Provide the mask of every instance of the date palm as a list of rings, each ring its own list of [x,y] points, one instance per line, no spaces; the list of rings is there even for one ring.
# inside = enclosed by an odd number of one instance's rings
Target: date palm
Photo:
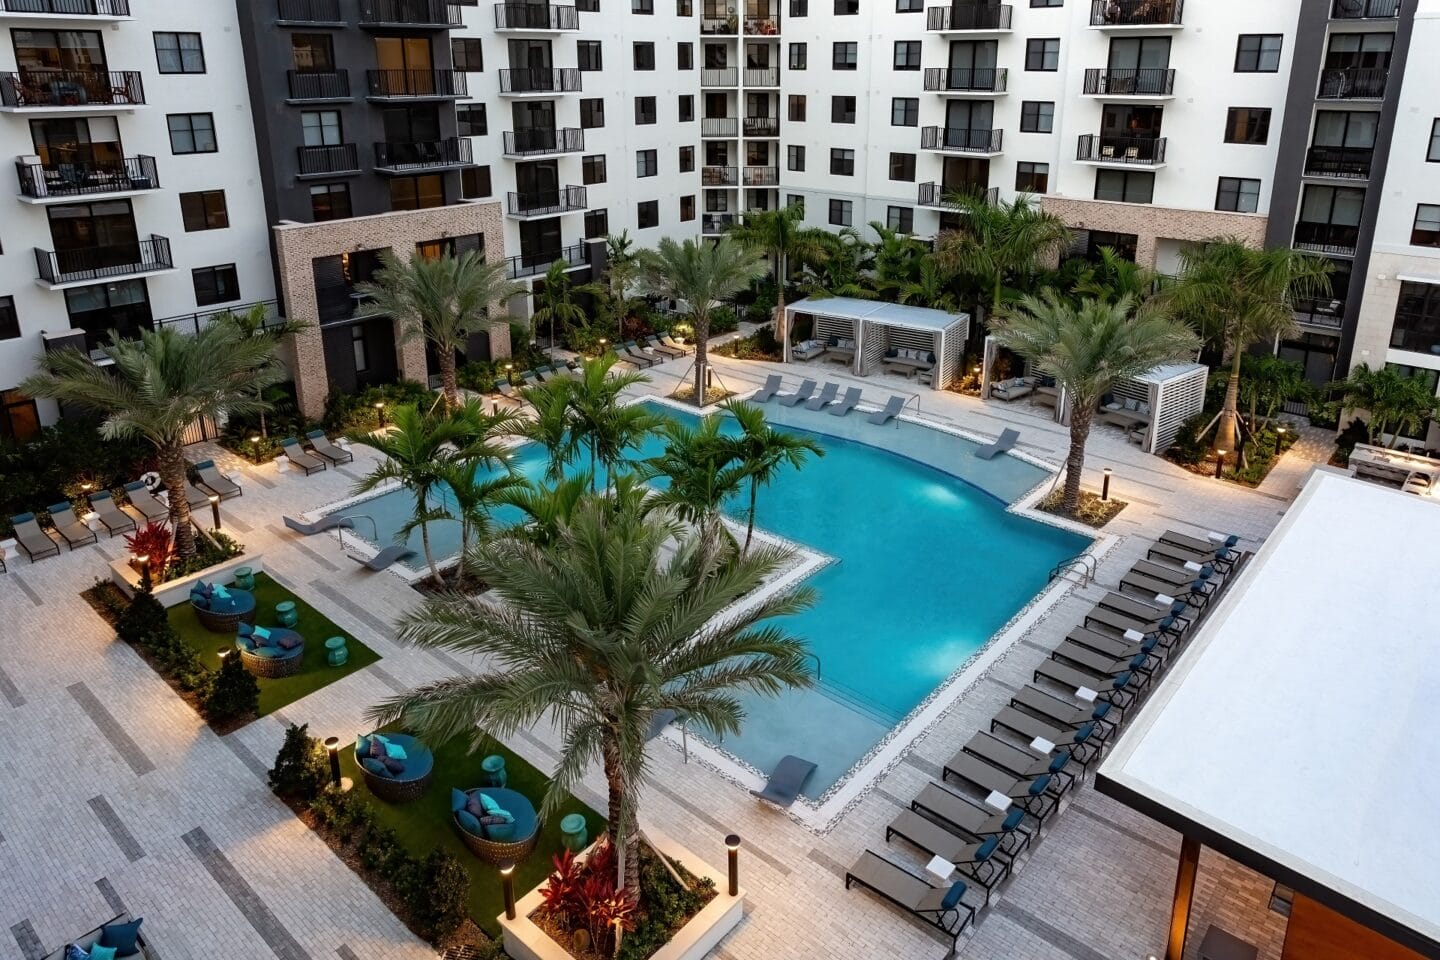
[[[667,446],[661,455],[647,459],[641,467],[646,480],[664,479],[665,484],[650,501],[653,507],[673,510],[680,519],[693,524],[706,538],[720,535],[725,530],[720,521],[721,509],[728,498],[739,492],[746,478],[746,470],[740,462],[740,450],[734,438],[723,434],[723,416],[711,413],[693,427],[679,421],[666,419],[660,429]]]
[[[1060,219],[1037,206],[1027,195],[1020,195],[1013,201],[990,202],[986,194],[962,191],[946,197],[959,213],[960,228],[940,233],[936,241],[935,253],[942,267],[950,272],[970,275],[990,289],[988,312],[993,315],[1004,303],[1004,285],[1007,277],[1023,278],[1033,273],[1059,254],[1069,242],[1071,232]]]
[[[177,557],[193,557],[197,548],[185,486],[184,432],[196,419],[255,415],[268,407],[256,390],[276,383],[283,374],[274,358],[276,345],[271,339],[242,337],[232,324],[214,323],[191,335],[167,328],[143,332],[132,341],[113,331],[104,352],[113,364],[99,368],[86,352],[68,348],[41,356],[41,371],[22,382],[19,389],[30,396],[51,398],[101,416],[100,434],[107,439],[143,439],[155,447],[161,480],[168,493],[169,515]]]
[[[804,435],[774,430],[769,424],[760,408],[750,403],[736,401],[725,404],[725,408],[736,419],[742,433],[732,441],[748,487],[747,527],[743,549],[748,551],[752,542],[759,488],[770,484],[784,467],[799,469],[811,455],[824,457],[824,450],[818,443]]]
[[[777,336],[782,345],[782,362],[790,362],[790,348],[785,311],[785,285],[790,259],[817,262],[824,259],[827,249],[822,236],[826,231],[803,227],[803,209],[798,203],[774,210],[748,212],[728,233],[745,247],[760,253],[769,259],[771,272],[777,291],[774,319]]]
[[[1070,443],[1066,466],[1063,509],[1073,515],[1079,507],[1085,449],[1095,413],[1103,396],[1118,382],[1143,374],[1157,366],[1185,359],[1198,349],[1199,339],[1190,327],[1158,310],[1136,311],[1133,299],[1123,297],[1113,304],[1087,297],[1076,306],[1052,289],[1040,296],[1028,295],[1002,310],[992,321],[992,334],[1000,345],[1029,360],[1040,373],[1053,377],[1066,393],[1070,406]]]
[[[276,317],[272,317],[269,309],[262,303],[242,313],[237,313],[227,310],[214,318],[214,322],[231,323],[242,337],[267,338],[277,346],[288,338],[303,331],[311,325],[303,321]],[[268,438],[267,410],[263,407],[259,410],[259,433],[262,438]],[[257,397],[262,397],[266,386],[256,385],[254,389]]]
[[[549,456],[548,479],[557,480],[564,476],[566,468],[583,449],[588,456],[591,488],[603,467],[607,487],[632,449],[639,446],[659,424],[659,418],[643,405],[621,403],[623,391],[632,386],[649,382],[647,375],[633,371],[611,372],[617,360],[614,356],[603,356],[583,364],[579,378],[553,380],[521,392],[533,407],[537,415],[521,428],[524,435],[545,447]]]
[[[562,330],[582,324],[586,321],[585,311],[573,300],[572,284],[567,271],[568,265],[562,260],[557,260],[549,268],[540,287],[535,294],[536,308],[531,318],[533,324],[548,324],[549,332],[550,355],[553,361],[555,353],[555,324],[559,322]]]

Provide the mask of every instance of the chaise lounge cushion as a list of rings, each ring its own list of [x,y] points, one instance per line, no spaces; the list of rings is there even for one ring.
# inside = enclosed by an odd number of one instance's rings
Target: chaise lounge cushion
[[[966,890],[966,885],[962,882],[957,882],[950,887],[941,902],[941,909],[947,911],[955,909],[959,904],[963,895]]]

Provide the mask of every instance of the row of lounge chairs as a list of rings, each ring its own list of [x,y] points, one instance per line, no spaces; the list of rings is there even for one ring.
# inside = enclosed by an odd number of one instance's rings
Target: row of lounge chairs
[[[663,336],[654,335],[618,344],[611,348],[618,362],[634,369],[644,369],[689,355],[694,348],[674,341],[668,334]],[[518,385],[507,378],[495,379],[494,392],[518,404],[525,402],[517,388],[535,386],[552,380],[579,377],[580,365],[573,359],[557,364],[546,364],[517,374]]]
[[[766,383],[751,397],[751,402],[762,404],[775,400],[785,406],[797,406],[803,403],[806,409],[816,411],[828,408],[828,414],[839,417],[845,417],[862,403],[862,390],[856,386],[847,388],[843,397],[839,395],[840,385],[829,381],[816,394],[817,382],[812,379],[804,379],[795,392],[786,394],[779,393],[783,385],[783,377],[777,374],[768,376]],[[905,398],[892,395],[884,407],[869,416],[869,423],[883,425],[899,414],[904,408]]]
[[[1045,824],[1097,760],[1126,715],[1170,663],[1208,603],[1224,589],[1242,556],[1237,537],[1203,539],[1169,530],[1122,579],[1118,591],[1108,593],[1034,671],[1031,684],[1018,691],[992,719],[987,730],[977,731],[943,766],[941,778],[926,785],[885,829],[886,843],[902,839],[932,863],[937,859],[954,867],[948,880],[905,866],[869,849],[847,871],[844,885],[864,888],[956,939],[989,902],[992,892],[1014,872],[1017,860],[1040,836]],[[973,888],[981,890],[981,903],[965,902]]]
[[[353,453],[337,445],[321,430],[313,430],[306,433],[306,439],[310,446],[310,451],[306,450],[296,438],[287,438],[281,441],[282,449],[287,459],[292,466],[303,471],[306,476],[325,470],[328,466],[353,462]]]

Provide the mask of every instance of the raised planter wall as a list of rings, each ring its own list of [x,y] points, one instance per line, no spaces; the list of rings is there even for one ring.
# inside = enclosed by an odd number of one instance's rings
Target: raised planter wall
[[[257,573],[264,571],[263,555],[257,554],[244,554],[188,576],[167,582],[156,587],[153,591],[154,596],[167,609],[188,601],[190,588],[197,581],[217,582],[228,585],[234,580],[235,570],[245,566]],[[139,572],[131,567],[128,559],[111,561],[111,581],[128,597],[133,597],[139,588],[140,577]]]

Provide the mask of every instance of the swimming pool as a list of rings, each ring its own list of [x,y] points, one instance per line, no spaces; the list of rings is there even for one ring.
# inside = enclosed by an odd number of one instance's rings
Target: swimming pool
[[[807,580],[820,594],[815,608],[786,620],[787,628],[807,639],[819,662],[820,682],[814,690],[789,692],[777,699],[747,696],[745,729],[719,746],[757,770],[768,771],[785,754],[798,754],[818,764],[804,792],[811,799],[823,795],[1046,586],[1050,569],[1089,547],[1088,538],[1008,512],[1006,504],[1050,476],[1044,469],[1011,456],[984,462],[973,456],[975,443],[910,422],[882,430],[853,415],[845,420],[779,407],[766,413],[779,428],[812,432],[827,452],[798,471],[788,471],[760,495],[756,527],[834,559]],[[385,544],[410,516],[410,497],[399,490],[345,507],[334,513],[372,517]],[[542,448],[520,447],[512,463],[525,476],[541,481],[546,464]],[[431,538],[438,557],[458,550],[458,525],[432,524]],[[924,458],[967,473],[967,481],[920,460]],[[693,419],[693,415],[657,404],[667,416]],[[652,440],[639,456],[658,455],[661,441]],[[494,518],[500,525],[520,519],[501,512]]]

